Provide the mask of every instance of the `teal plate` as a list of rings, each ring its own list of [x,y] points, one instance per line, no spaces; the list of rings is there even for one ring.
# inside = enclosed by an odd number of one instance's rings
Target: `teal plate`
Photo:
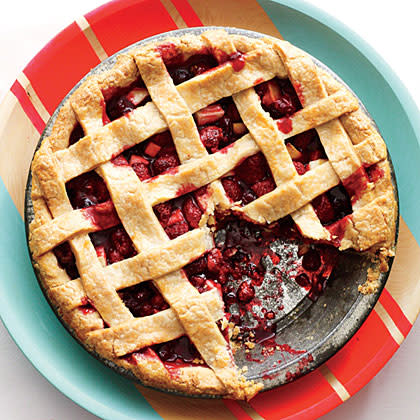
[[[0,314],[4,324],[20,349],[38,370],[44,376],[65,395],[87,410],[104,419],[125,420],[142,418],[155,419],[161,418],[130,382],[106,367],[87,353],[64,329],[47,303],[39,287],[32,268],[26,245],[24,224],[4,185],[0,179],[0,215],[2,222],[2,234],[0,241]],[[420,238],[420,221],[417,215],[417,203],[410,198],[420,194],[420,184],[411,181],[420,178],[420,151],[419,146],[420,120],[418,110],[405,87],[381,57],[356,34],[326,13],[301,1],[275,1],[260,0],[261,5],[286,39],[318,58],[342,78],[360,98],[378,125],[387,143],[394,165],[399,188],[401,214],[418,242]]]

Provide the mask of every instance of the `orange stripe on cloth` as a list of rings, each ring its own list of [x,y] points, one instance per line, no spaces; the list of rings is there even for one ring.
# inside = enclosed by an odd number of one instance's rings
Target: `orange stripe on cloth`
[[[410,322],[404,314],[398,304],[385,287],[380,297],[379,301],[382,305],[391,318],[405,338],[413,325]]]
[[[160,1],[170,15],[173,20],[176,24],[178,28],[185,28],[189,26],[187,24],[171,0],[160,0]]]
[[[170,420],[201,420],[206,419],[229,420],[235,420],[237,419],[227,408],[221,399],[213,399],[189,398],[153,390],[139,385],[135,385],[138,390],[153,408],[163,419]]]
[[[350,398],[350,395],[346,389],[343,385],[328,368],[325,364],[319,367],[319,370],[335,391],[339,396],[343,402]]]
[[[84,16],[81,16],[75,20],[75,21],[85,35],[91,46],[100,60],[101,61],[105,60],[108,56],[101,44],[97,38],[89,23]]]
[[[420,247],[404,220],[400,217],[400,223],[399,236],[395,258],[389,278],[386,285],[386,289],[399,307],[409,323],[413,324],[419,314],[420,308]],[[383,305],[390,313],[397,325],[405,335],[409,326],[395,311],[392,307],[394,305],[388,300],[386,293],[380,301]]]
[[[374,310],[358,331],[343,348],[326,363],[327,366],[338,380],[342,383],[351,395],[352,395],[362,388],[365,384],[375,376],[399,347],[378,314]]]
[[[237,401],[232,400],[228,399],[224,399],[223,401],[226,407],[230,410],[237,420],[254,420],[242,407]]]
[[[174,5],[182,17],[186,24],[190,27],[202,26],[203,24],[199,17],[191,6],[188,0],[171,0]],[[214,4],[212,0],[211,7],[214,7]],[[209,3],[207,7],[211,8],[210,7]]]
[[[315,370],[291,383],[262,393],[253,398],[249,403],[261,417],[267,420],[290,419],[310,419],[317,418],[339,405],[342,401],[329,383],[319,371]]]
[[[138,41],[160,33],[176,29],[178,28],[171,16],[160,1],[152,0],[132,0],[128,1],[118,0],[106,4],[86,14],[85,17],[96,36],[107,54],[111,55],[123,48]]]
[[[12,86],[10,90],[15,96],[19,102],[24,111],[36,129],[41,134],[45,127],[45,123],[35,108],[29,97],[27,93],[20,83],[16,80]]]
[[[0,175],[6,188],[22,218],[24,210],[24,197],[26,181],[29,168],[33,153],[40,136],[39,132],[25,111],[15,95],[9,90],[0,105]]]
[[[189,3],[204,26],[211,26],[211,25],[236,27],[261,32],[281,39],[281,36],[274,24],[256,0],[213,0],[209,2],[201,0],[189,0]]]

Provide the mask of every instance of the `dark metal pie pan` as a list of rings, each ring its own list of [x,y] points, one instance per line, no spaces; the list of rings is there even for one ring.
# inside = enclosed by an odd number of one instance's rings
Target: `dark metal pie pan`
[[[276,351],[259,362],[248,361],[254,359],[261,359],[262,344],[258,344],[251,350],[244,347],[237,350],[234,357],[238,367],[247,366],[246,378],[263,382],[265,390],[285,384],[315,369],[325,362],[346,344],[361,326],[375,305],[387,281],[393,261],[392,257],[388,260],[389,270],[379,276],[379,286],[374,293],[367,295],[360,294],[357,287],[366,281],[368,268],[374,265],[367,256],[350,251],[341,252],[336,266],[325,290],[318,300],[314,302],[305,296],[291,298],[293,305],[277,324],[276,342],[286,351]],[[106,71],[112,67],[116,60],[117,55],[139,45],[173,36],[181,36],[185,34],[199,34],[206,30],[219,27],[201,27],[176,30],[148,38],[132,45],[105,60],[87,74],[68,94],[60,104],[48,122],[36,148],[38,149],[43,139],[49,135],[61,107],[88,76]],[[25,219],[27,239],[29,232],[29,225],[33,218],[33,208],[31,199],[32,175],[29,171],[25,199]],[[89,352],[96,358],[119,373],[134,381],[142,383],[131,372],[126,370],[93,352]],[[231,33],[256,38],[267,37],[263,34],[235,28],[222,28]],[[323,64],[314,58],[315,63],[330,74],[342,84],[351,90],[339,77]],[[398,205],[398,194],[395,174],[389,157],[395,197]],[[76,339],[75,335],[63,321],[53,305],[49,302],[58,317],[63,324]],[[396,244],[398,233],[399,205],[394,243]],[[373,121],[366,109],[359,100],[361,107],[368,117]],[[39,282],[42,289],[39,273],[35,270]]]

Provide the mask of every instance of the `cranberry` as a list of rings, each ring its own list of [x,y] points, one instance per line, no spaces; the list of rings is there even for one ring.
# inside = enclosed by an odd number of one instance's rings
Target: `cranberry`
[[[320,268],[321,264],[321,258],[318,252],[314,249],[310,249],[306,254],[304,254],[302,261],[302,265],[305,270],[312,271],[316,271]]]
[[[139,178],[142,182],[143,181],[151,177],[151,176],[148,165],[144,163],[138,163],[136,162],[131,165],[136,174]]]
[[[152,165],[155,173],[156,175],[164,172],[179,165],[179,161],[176,155],[164,155],[159,157],[154,161]]]
[[[161,224],[165,227],[169,219],[172,212],[172,205],[169,203],[162,203],[155,206],[154,205],[154,209],[157,214],[159,220]]]
[[[265,313],[265,318],[269,319],[271,320],[275,318],[275,315],[273,311],[269,311]]]
[[[226,192],[226,193],[231,200],[235,202],[241,200],[243,193],[242,187],[239,184],[235,178],[231,177],[227,177],[222,179],[222,184]]]
[[[243,281],[240,285],[237,291],[237,296],[239,301],[245,303],[249,302],[250,301],[254,298],[255,294],[255,290],[253,286],[248,283],[249,282]]]
[[[255,194],[259,197],[268,193],[274,190],[275,188],[275,184],[273,180],[274,179],[269,178],[262,181],[260,181],[254,184],[251,188],[255,193]]]
[[[322,194],[314,199],[312,202],[315,212],[320,220],[322,224],[327,224],[333,221],[335,216],[335,212],[333,207],[331,203],[326,194]]]
[[[106,107],[106,113],[111,121],[112,121],[121,117],[125,114],[135,109],[135,105],[125,96],[118,97],[112,98],[107,102]]]
[[[189,225],[192,229],[198,228],[202,213],[198,206],[195,203],[191,197],[189,197],[184,201],[182,210],[187,221]]]
[[[213,126],[209,126],[202,128],[199,132],[201,141],[208,150],[212,153],[216,152],[218,149],[220,141],[222,141],[224,136],[222,129],[216,126],[212,125]]]
[[[182,83],[188,80],[193,77],[193,73],[192,75],[188,70],[188,69],[181,67],[177,68],[171,69],[170,68],[169,73],[172,78],[175,85],[181,84]]]
[[[295,279],[296,282],[302,287],[309,287],[310,285],[310,281],[308,275],[304,273],[300,273],[302,274],[297,275]]]
[[[306,165],[300,162],[294,161],[293,160],[294,167],[295,165],[296,170],[299,175],[303,175],[307,170]]]
[[[268,169],[266,161],[262,153],[258,153],[249,157],[236,168],[235,172],[239,178],[249,185],[252,185],[261,180],[265,178]]]
[[[343,187],[339,185],[328,191],[327,194],[331,202],[336,214],[336,220],[340,219],[344,217],[352,212],[352,208],[349,196]]]

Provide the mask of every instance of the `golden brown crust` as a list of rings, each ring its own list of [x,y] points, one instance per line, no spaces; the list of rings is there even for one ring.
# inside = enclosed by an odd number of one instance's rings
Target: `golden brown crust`
[[[376,182],[369,182],[366,189],[354,204],[340,247],[377,251],[383,256],[391,255],[395,230],[396,208],[385,143],[352,94],[325,72],[319,70],[308,55],[287,42],[270,39],[252,39],[218,30],[206,32],[199,36],[189,35],[149,44],[120,55],[112,70],[88,78],[71,96],[60,110],[49,137],[45,139],[34,157],[32,195],[35,217],[30,226],[30,245],[35,264],[48,297],[64,321],[87,348],[133,373],[147,385],[193,394],[221,395],[239,399],[250,398],[263,386],[245,380],[235,367],[230,350],[215,322],[223,318],[223,303],[218,293],[210,292],[200,295],[183,274],[181,268],[214,245],[205,222],[215,208],[233,209],[258,222],[271,222],[290,214],[304,236],[318,240],[334,239],[320,222],[311,204],[313,199],[351,176],[363,166],[377,164],[384,175]],[[73,210],[66,192],[65,182],[93,169],[105,180],[117,213],[139,254],[134,257],[106,267],[98,257],[87,233],[98,229],[81,210]],[[168,129],[171,133],[181,164],[175,174],[163,174],[147,182],[141,182],[130,167],[112,165],[109,161],[124,150]],[[194,113],[226,96],[232,96],[249,133],[238,140],[227,150],[209,155],[201,142],[193,117]],[[180,188],[186,186],[198,188],[209,184],[210,199],[206,214],[202,217],[199,228],[170,241],[152,210],[152,206],[176,197]],[[235,206],[227,196],[219,180],[244,159],[260,151],[266,156],[277,188],[244,207]],[[155,46],[172,42],[185,58],[205,50],[230,55],[239,50],[244,54],[245,67],[237,72],[229,62],[175,87]],[[290,117],[291,130],[285,134],[263,109],[253,86],[276,77],[289,77],[299,94],[304,109]],[[159,359],[149,352],[133,353],[152,344],[170,340],[187,333],[207,365],[167,370]],[[117,293],[120,289],[151,279],[169,304],[170,309],[142,318],[134,318]],[[131,85],[140,75],[153,101],[103,126],[103,104],[115,90]],[[285,144],[285,139],[313,128],[317,130],[329,160],[313,161],[307,174],[298,175]],[[60,266],[51,250],[67,240],[75,254],[80,278],[72,281]],[[79,122],[87,136],[69,147],[70,133]],[[82,311],[87,297],[97,310]],[[104,321],[110,326],[104,330]]]

